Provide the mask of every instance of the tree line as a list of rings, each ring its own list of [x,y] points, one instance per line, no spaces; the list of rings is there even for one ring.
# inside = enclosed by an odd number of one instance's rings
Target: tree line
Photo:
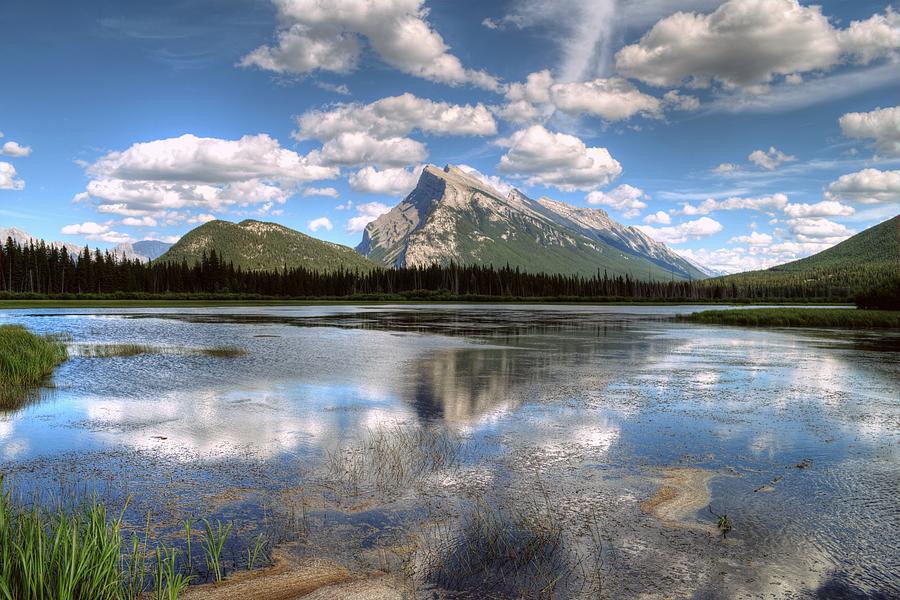
[[[86,247],[77,254],[68,253],[67,248],[32,242],[22,245],[9,238],[0,250],[0,292],[8,295],[149,295],[174,294],[235,295],[304,298],[431,295],[521,298],[556,298],[670,300],[743,300],[750,301],[773,300],[842,301],[852,300],[858,290],[851,285],[832,280],[805,280],[800,277],[781,284],[777,281],[730,279],[649,281],[599,271],[591,276],[526,272],[518,268],[452,264],[363,271],[339,270],[324,272],[303,268],[285,268],[268,271],[245,271],[224,260],[213,250],[196,263],[159,261],[147,263]]]

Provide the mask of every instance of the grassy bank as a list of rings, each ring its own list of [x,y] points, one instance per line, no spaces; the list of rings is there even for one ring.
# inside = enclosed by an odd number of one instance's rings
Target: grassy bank
[[[768,327],[806,327],[862,329],[900,329],[900,311],[887,311],[852,309],[818,309],[786,307],[774,308],[719,310],[705,311],[677,316],[677,320],[696,323]]]
[[[19,388],[40,384],[52,373],[53,369],[67,358],[66,345],[57,340],[33,334],[22,326],[6,325],[0,327],[0,388]]]

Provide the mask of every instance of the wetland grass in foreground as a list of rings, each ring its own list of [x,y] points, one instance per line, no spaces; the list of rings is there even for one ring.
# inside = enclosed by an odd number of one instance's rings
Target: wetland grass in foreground
[[[220,583],[226,574],[222,550],[232,531],[232,524],[204,521],[205,531],[200,540],[207,568],[206,578],[197,576],[188,554],[187,560],[178,549],[162,544],[154,544],[146,533],[142,539],[136,532],[126,537],[123,513],[112,516],[104,505],[92,499],[73,508],[62,507],[46,509],[36,505],[28,509],[13,500],[0,479],[0,600],[136,600],[140,598],[176,600],[190,584],[211,580]],[[271,560],[268,541],[259,535],[247,550],[248,568],[268,565]]]
[[[784,307],[778,308],[715,310],[699,312],[677,316],[677,320],[686,322],[729,325],[769,327],[817,327],[857,329],[900,329],[900,311],[869,310],[859,309],[803,308]]]

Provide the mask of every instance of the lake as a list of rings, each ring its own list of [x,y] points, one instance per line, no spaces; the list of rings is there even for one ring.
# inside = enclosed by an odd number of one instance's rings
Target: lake
[[[96,344],[137,343],[153,347],[149,354],[102,358],[77,355],[56,370],[52,385],[0,415],[0,470],[15,495],[48,503],[91,495],[125,509],[131,529],[179,544],[184,519],[206,517],[235,523],[226,550],[231,570],[244,568],[246,550],[260,534],[298,560],[328,560],[413,597],[704,598],[900,598],[900,335],[884,332],[745,329],[675,323],[672,315],[711,307],[640,306],[404,305],[237,308],[0,310],[0,323],[20,323],[39,333],[62,335],[77,349]],[[200,350],[235,345],[246,352],[238,356],[209,356]]]

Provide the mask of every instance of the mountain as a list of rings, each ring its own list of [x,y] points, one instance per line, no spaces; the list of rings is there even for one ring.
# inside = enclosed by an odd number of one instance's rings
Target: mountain
[[[443,170],[433,166],[424,169],[415,188],[402,202],[367,226],[356,251],[386,266],[421,266],[438,263],[510,265],[531,271],[592,275],[604,270],[612,276],[629,274],[634,278],[659,280],[701,278],[707,276],[694,265],[634,227],[627,227],[613,220],[603,210],[577,207],[544,197],[534,201],[515,189],[504,195],[483,181],[449,164]]]
[[[164,254],[160,257],[160,261],[186,261],[190,264],[200,261],[204,252],[209,253],[213,250],[225,261],[245,270],[271,270],[300,267],[325,271],[334,271],[340,268],[352,270],[368,271],[379,266],[345,246],[319,240],[278,224],[251,220],[246,220],[236,223],[214,219],[188,232]]]
[[[83,247],[80,247],[74,244],[57,241],[47,241],[15,227],[9,228],[0,228],[0,244],[5,244],[7,239],[10,238],[18,244],[23,246],[32,242],[39,244],[42,240],[49,247],[65,248],[71,254],[77,255],[83,251]]]
[[[788,285],[795,283],[813,284],[843,288],[853,293],[900,277],[900,215],[865,230],[830,248],[805,258],[764,270],[747,272],[730,275],[713,281],[733,282],[737,284]]]
[[[171,248],[173,244],[156,240],[142,240],[131,245],[135,254],[145,257],[150,260],[154,260],[162,255]]]

